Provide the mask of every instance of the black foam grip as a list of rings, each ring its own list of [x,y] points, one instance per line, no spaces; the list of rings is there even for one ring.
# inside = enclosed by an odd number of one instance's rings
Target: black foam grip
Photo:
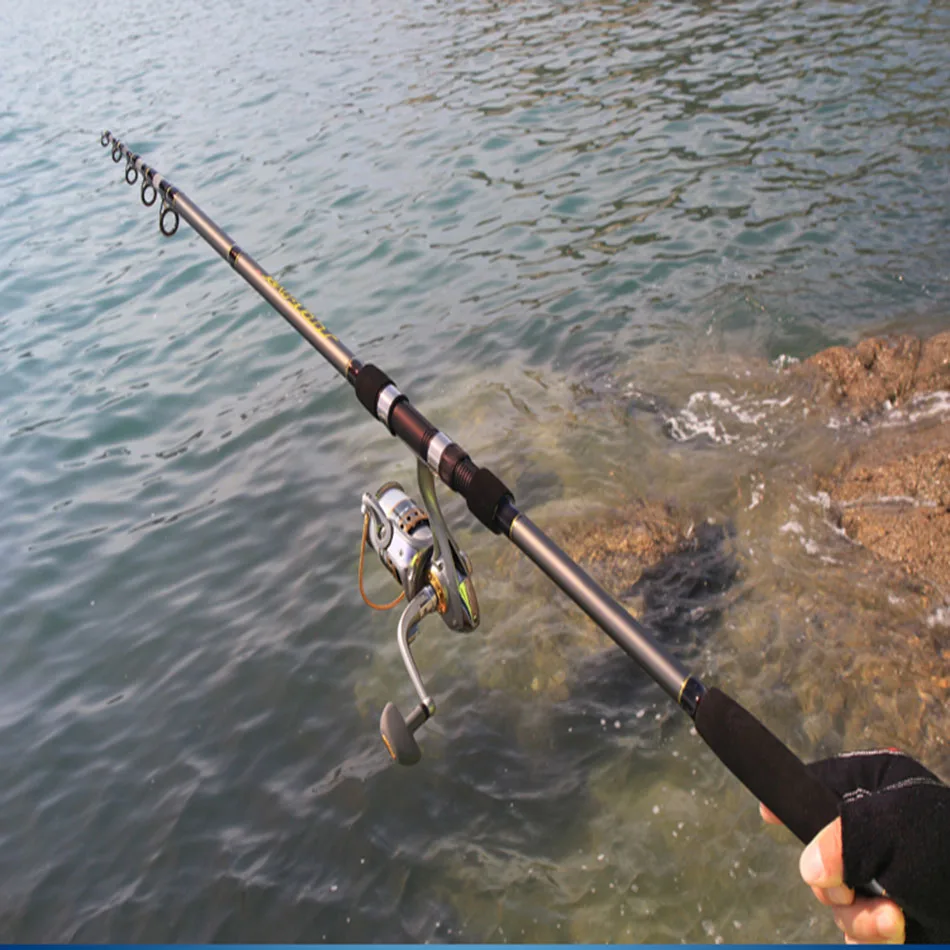
[[[495,533],[500,533],[501,528],[496,519],[496,512],[503,501],[513,501],[511,491],[487,468],[478,468],[464,494],[469,509],[481,523]]]
[[[811,841],[820,830],[838,817],[839,800],[837,795],[810,773],[805,764],[777,738],[754,716],[724,693],[714,687],[708,689],[700,702],[695,719],[697,731],[731,772],[804,843]]]
[[[371,415],[376,416],[376,412],[379,393],[388,385],[392,384],[392,380],[381,370],[373,364],[365,364],[360,369],[353,383],[358,399]]]

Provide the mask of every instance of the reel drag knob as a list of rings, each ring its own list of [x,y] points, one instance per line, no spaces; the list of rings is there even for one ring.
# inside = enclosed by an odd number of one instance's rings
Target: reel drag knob
[[[413,733],[429,718],[430,714],[422,704],[418,705],[406,720],[393,702],[388,702],[380,717],[380,730],[383,741],[392,759],[399,764],[408,766],[418,763],[421,758],[421,751]]]

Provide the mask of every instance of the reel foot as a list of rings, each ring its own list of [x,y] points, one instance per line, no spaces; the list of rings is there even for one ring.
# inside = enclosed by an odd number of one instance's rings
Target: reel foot
[[[401,714],[395,704],[388,702],[380,717],[380,729],[383,741],[392,759],[402,765],[413,765],[421,760],[421,750],[413,735],[414,730]],[[428,716],[423,712],[422,716],[415,715],[422,709],[421,705],[409,718],[418,722],[416,729]]]

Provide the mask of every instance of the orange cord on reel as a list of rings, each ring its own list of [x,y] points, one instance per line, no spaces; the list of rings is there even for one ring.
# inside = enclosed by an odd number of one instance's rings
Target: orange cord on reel
[[[368,537],[369,523],[370,519],[368,514],[364,514],[364,520],[359,561],[358,575],[359,589],[364,602],[373,609],[383,611],[391,609],[397,606],[405,597],[404,590],[397,598],[387,605],[378,605],[372,602],[368,597],[365,592],[363,584],[363,574],[365,550]]]

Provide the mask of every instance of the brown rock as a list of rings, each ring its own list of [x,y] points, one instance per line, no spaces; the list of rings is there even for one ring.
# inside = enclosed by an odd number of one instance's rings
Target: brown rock
[[[675,511],[667,505],[642,501],[633,503],[607,517],[585,518],[554,528],[554,537],[568,555],[610,590],[617,591],[631,587],[641,576],[644,570],[653,566],[672,554],[684,549],[690,541],[692,520],[684,513]]]
[[[820,401],[843,406],[860,415],[879,409],[887,402],[898,405],[914,395],[950,388],[950,331],[945,331],[922,344],[918,338],[908,335],[865,339],[854,348],[834,347],[821,352],[804,361],[795,371],[799,375],[812,380],[814,385],[814,397]]]
[[[938,423],[916,430],[911,428],[879,430],[867,441],[841,458],[828,477],[819,479],[819,487],[828,493],[833,503],[837,521],[850,538],[888,560],[950,592],[950,424]]]
[[[938,511],[902,507],[890,510],[883,506],[866,506],[845,511],[840,524],[850,538],[882,557],[897,563],[910,572],[938,584],[945,590],[950,589],[950,514],[946,510]]]
[[[826,485],[834,492],[835,500],[845,504],[881,503],[883,499],[931,508],[950,509],[950,427],[944,424],[931,426],[923,430],[881,433],[840,459]]]
[[[923,344],[922,350],[915,377],[914,389],[919,393],[941,390],[950,390],[950,331],[946,331],[935,336]]]

